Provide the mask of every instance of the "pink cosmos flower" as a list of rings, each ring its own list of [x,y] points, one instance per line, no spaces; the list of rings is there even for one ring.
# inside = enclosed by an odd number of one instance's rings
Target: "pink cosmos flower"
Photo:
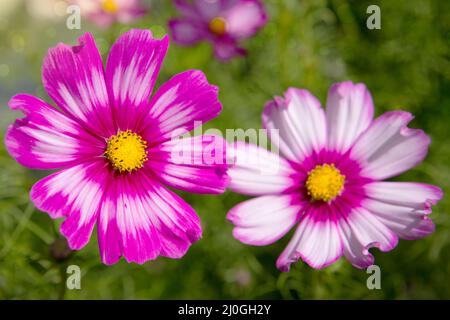
[[[174,0],[175,4],[182,16],[181,18],[169,20],[169,27],[175,42],[187,46],[195,44],[201,40],[206,40],[212,43],[214,47],[214,51],[217,58],[226,61],[238,55],[245,55],[246,51],[238,45],[241,41],[252,36],[267,23],[267,16],[263,4],[260,0],[194,0],[191,2],[184,0]]]
[[[70,0],[71,3],[80,6],[81,12],[85,17],[99,26],[106,28],[116,21],[123,24],[128,24],[147,13],[147,9],[143,5],[141,0]]]
[[[8,128],[5,141],[8,151],[20,164],[33,169],[62,169],[35,183],[31,191],[31,199],[38,209],[46,212],[53,218],[65,218],[60,231],[67,238],[70,248],[78,250],[86,245],[97,222],[100,257],[105,264],[113,264],[123,255],[128,262],[142,263],[160,256],[179,258],[185,254],[190,245],[201,237],[200,221],[194,210],[178,196],[163,185],[195,193],[222,193],[227,185],[225,150],[213,148],[218,137],[206,136],[178,139],[172,139],[217,116],[221,110],[217,87],[210,85],[202,72],[193,70],[177,74],[160,87],[150,100],[155,82],[168,47],[168,36],[155,40],[149,30],[131,30],[121,36],[111,48],[105,70],[93,37],[88,33],[83,35],[76,46],[61,44],[49,50],[43,64],[43,82],[46,90],[60,110],[33,96],[21,94],[12,98],[8,105],[14,110],[21,110],[26,118],[18,119]],[[212,154],[216,161],[201,161]]]
[[[373,120],[374,108],[370,93],[363,84],[344,82],[333,85],[329,91],[326,111],[322,109],[319,101],[306,90],[291,88],[287,90],[284,98],[278,97],[267,103],[263,115],[263,126],[268,129],[272,141],[279,149],[283,157],[256,146],[239,143],[235,143],[234,156],[236,163],[229,171],[231,189],[237,192],[258,197],[244,202],[231,209],[227,217],[235,226],[233,233],[235,238],[246,244],[262,246],[274,243],[295,226],[295,232],[288,245],[276,262],[281,271],[288,271],[291,264],[300,258],[314,268],[323,268],[335,262],[343,255],[356,267],[365,268],[373,264],[374,259],[368,250],[374,246],[385,252],[394,249],[399,239],[418,239],[434,232],[434,224],[428,217],[432,207],[442,196],[441,188],[423,183],[381,181],[402,173],[420,163],[426,155],[430,139],[422,130],[408,128],[407,124],[413,119],[411,113],[400,111],[388,112]]]

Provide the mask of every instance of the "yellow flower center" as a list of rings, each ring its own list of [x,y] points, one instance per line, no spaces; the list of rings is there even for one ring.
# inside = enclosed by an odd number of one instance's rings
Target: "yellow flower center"
[[[226,32],[226,22],[224,18],[220,17],[216,17],[212,19],[209,24],[209,30],[216,35],[221,36],[225,34]]]
[[[102,6],[102,7],[105,12],[112,13],[116,13],[118,11],[118,7],[115,1],[116,0],[104,0]]]
[[[147,142],[143,140],[141,136],[129,130],[125,131],[121,131],[117,134],[112,136],[108,139],[105,155],[109,160],[114,168],[120,172],[132,172],[132,171],[143,167],[144,162],[148,160],[146,148],[147,148]]]
[[[321,200],[327,202],[333,199],[340,194],[343,188],[345,180],[345,176],[341,174],[339,170],[332,164],[325,164],[323,165],[318,165],[312,170],[308,173],[308,177],[306,182],[306,186],[308,194],[315,200]]]

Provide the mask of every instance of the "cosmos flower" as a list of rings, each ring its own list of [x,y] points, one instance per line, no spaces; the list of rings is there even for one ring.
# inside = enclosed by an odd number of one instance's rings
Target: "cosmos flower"
[[[194,0],[192,3],[185,0],[174,0],[176,6],[181,14],[181,18],[169,20],[169,25],[174,41],[179,44],[188,46],[195,44],[201,40],[205,40],[212,43],[216,57],[221,60],[228,60],[238,55],[245,55],[246,50],[238,46],[241,41],[252,36],[267,23],[267,16],[263,5],[260,0]]]
[[[164,185],[194,193],[222,193],[227,185],[225,149],[215,149],[220,138],[213,136],[197,136],[183,139],[176,137],[217,116],[221,110],[217,87],[210,85],[202,72],[193,70],[177,74],[160,87],[150,99],[153,88],[168,47],[168,36],[155,40],[149,30],[131,30],[120,37],[111,48],[105,70],[93,37],[88,33],[83,35],[76,46],[61,44],[49,50],[43,64],[43,83],[47,92],[61,111],[33,96],[22,94],[13,97],[9,103],[10,109],[23,111],[25,116],[9,126],[5,139],[7,150],[20,164],[33,169],[61,169],[36,183],[31,189],[31,199],[39,210],[46,212],[53,218],[65,218],[60,230],[68,240],[70,248],[78,250],[87,244],[96,222],[101,259],[106,264],[113,264],[123,255],[128,262],[142,263],[160,256],[179,258],[183,256],[191,244],[201,237],[200,221],[194,210],[176,194],[167,189]],[[201,161],[209,159],[212,154],[215,161]]]
[[[421,162],[426,155],[430,139],[422,130],[408,128],[407,124],[413,119],[411,113],[400,111],[387,112],[374,120],[374,107],[370,93],[363,84],[344,82],[333,85],[329,91],[326,111],[322,109],[319,101],[306,90],[291,88],[287,90],[284,98],[278,97],[268,102],[263,113],[263,126],[269,130],[272,143],[277,145],[283,157],[259,147],[238,142],[234,146],[234,159],[236,163],[229,171],[231,189],[239,193],[258,196],[242,203],[231,209],[226,217],[235,225],[233,236],[243,243],[260,246],[274,243],[294,227],[295,231],[289,243],[277,261],[277,267],[283,271],[288,271],[291,264],[300,258],[313,268],[323,268],[335,262],[343,255],[357,268],[365,268],[373,264],[374,259],[368,249],[375,246],[384,252],[392,250],[397,244],[399,238],[411,240],[426,236],[434,231],[434,224],[428,217],[432,207],[442,196],[441,188],[423,183],[383,181],[408,170]]]
[[[111,25],[112,23],[117,22],[124,24],[128,24],[139,18],[147,13],[147,9],[143,5],[141,0],[70,0],[71,3],[80,7],[82,15],[99,26],[105,28]]]

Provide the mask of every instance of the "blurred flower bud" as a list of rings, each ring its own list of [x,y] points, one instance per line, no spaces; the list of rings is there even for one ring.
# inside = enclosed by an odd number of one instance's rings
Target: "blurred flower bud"
[[[55,260],[59,262],[61,262],[65,260],[72,254],[72,251],[69,247],[66,239],[62,237],[57,237],[54,241],[50,246],[49,250],[50,252],[50,256]]]

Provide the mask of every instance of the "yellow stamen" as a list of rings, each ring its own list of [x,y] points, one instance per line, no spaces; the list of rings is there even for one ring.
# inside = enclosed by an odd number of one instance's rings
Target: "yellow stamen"
[[[105,12],[112,13],[116,13],[118,11],[118,7],[115,1],[116,0],[104,0],[102,6],[102,7]]]
[[[313,200],[321,200],[327,202],[333,199],[340,194],[344,186],[345,178],[337,168],[332,164],[325,164],[323,165],[318,165],[312,170],[308,173],[308,177],[306,183],[307,193],[311,196]]]
[[[112,136],[108,139],[105,155],[110,161],[113,167],[120,172],[132,172],[132,171],[143,167],[144,162],[148,160],[146,148],[147,148],[147,142],[143,140],[141,136],[129,130],[125,131],[121,131],[117,134]]]
[[[213,33],[218,36],[223,36],[226,32],[226,22],[224,18],[220,17],[216,17],[212,19],[209,24],[209,30]]]

